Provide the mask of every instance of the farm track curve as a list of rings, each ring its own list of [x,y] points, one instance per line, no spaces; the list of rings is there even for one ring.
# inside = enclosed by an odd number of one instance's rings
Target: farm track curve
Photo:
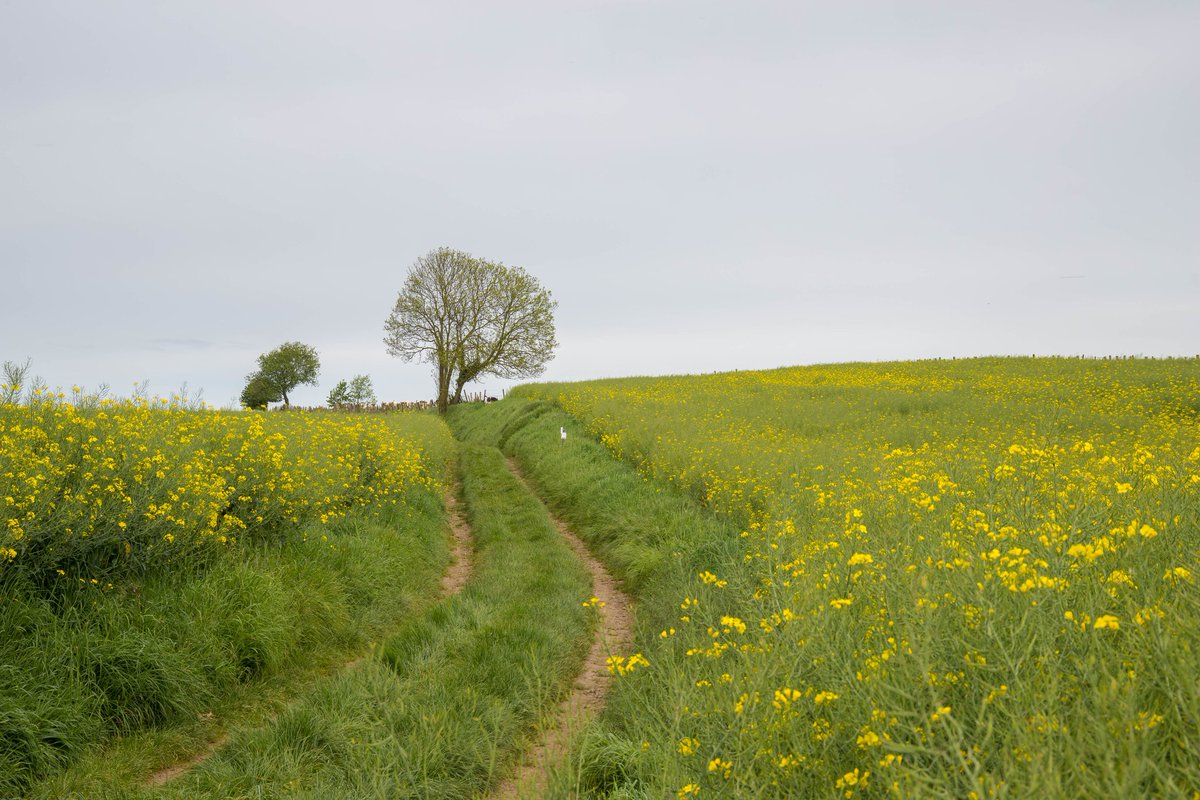
[[[512,800],[540,797],[545,793],[550,770],[565,759],[572,737],[603,708],[613,680],[608,670],[608,656],[628,649],[633,639],[633,614],[630,600],[613,577],[563,521],[547,508],[547,512],[559,532],[592,576],[592,595],[600,601],[600,622],[582,668],[574,681],[571,692],[555,711],[533,747],[525,752],[515,772],[487,795],[488,800]],[[541,497],[527,481],[516,461],[510,457],[507,461],[508,467],[529,493],[535,497]]]
[[[462,512],[458,496],[462,488],[457,480],[445,494],[444,501],[449,517],[449,528],[451,539],[451,562],[441,579],[439,603],[462,591],[471,577],[472,569],[472,539],[470,526]],[[222,747],[229,739],[230,733],[226,730],[208,743],[205,748],[190,758],[163,768],[152,774],[145,782],[145,787],[152,788],[161,786],[201,764]],[[366,659],[367,655],[360,655],[347,661],[338,671],[353,669]],[[269,724],[277,718],[277,714],[272,714],[263,720],[263,724]]]

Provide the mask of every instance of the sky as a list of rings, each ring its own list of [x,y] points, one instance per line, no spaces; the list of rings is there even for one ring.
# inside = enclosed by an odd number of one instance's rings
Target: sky
[[[296,339],[320,352],[321,384],[293,392],[296,404],[320,405],[337,380],[368,373],[381,400],[428,400],[436,392],[429,364],[407,364],[386,354],[382,328],[414,260],[443,245],[525,269],[555,296],[559,347],[541,380],[563,380],[769,368],[797,364],[1011,354],[1179,356],[1200,350],[1200,2],[756,2],[561,0],[526,2],[0,1],[0,360],[25,361],[54,387],[107,385],[120,396],[142,381],[164,396],[185,384],[215,406],[233,406],[259,354]],[[515,382],[486,378],[468,389],[499,395]]]

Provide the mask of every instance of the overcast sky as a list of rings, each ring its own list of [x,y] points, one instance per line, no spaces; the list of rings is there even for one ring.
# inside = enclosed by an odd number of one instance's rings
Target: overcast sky
[[[25,360],[53,385],[108,383],[120,395],[142,379],[163,394],[186,382],[217,406],[234,402],[257,355],[291,339],[309,343],[322,355],[321,386],[296,390],[294,402],[320,404],[337,379],[368,372],[381,399],[427,399],[435,392],[428,365],[404,363],[385,354],[382,327],[414,258],[443,245],[527,269],[556,297],[560,348],[543,377],[555,380],[771,367],[807,363],[995,354],[1190,355],[1200,346],[1200,2],[863,3],[641,2],[160,2],[0,0],[0,360]],[[476,387],[496,394],[507,384],[487,378]]]

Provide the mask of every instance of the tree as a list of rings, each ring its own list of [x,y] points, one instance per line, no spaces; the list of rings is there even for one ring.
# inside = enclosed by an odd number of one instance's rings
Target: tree
[[[553,312],[557,305],[545,289],[523,269],[482,262],[484,277],[481,288],[480,314],[466,330],[457,359],[457,372],[453,402],[461,402],[464,386],[484,375],[506,378],[532,377],[542,373],[556,346]]]
[[[277,402],[282,398],[274,384],[258,373],[254,373],[247,377],[247,383],[240,396],[240,402],[244,407],[252,409],[265,409],[270,402]]]
[[[276,349],[258,357],[259,370],[247,377],[248,385],[257,377],[261,378],[273,387],[278,394],[275,400],[282,399],[285,407],[290,407],[288,393],[301,384],[316,385],[320,367],[318,354],[313,348],[297,341],[285,343]]]
[[[344,407],[350,405],[349,394],[349,387],[347,381],[343,379],[338,382],[330,392],[327,398],[327,405],[331,408],[335,409]]]
[[[390,354],[406,361],[420,360],[432,363],[437,381],[437,407],[444,413],[450,403],[461,401],[463,386],[487,374],[509,379],[540,375],[556,347],[553,313],[557,305],[548,291],[523,269],[482,260],[449,248],[440,248],[421,257],[413,264],[392,311],[385,323],[385,343]]]
[[[328,396],[327,403],[331,408],[340,408],[348,406],[359,406],[372,405],[376,402],[376,398],[370,377],[366,375],[357,375],[348,382],[341,379]]]
[[[373,405],[376,403],[376,397],[370,377],[365,375],[358,375],[352,378],[349,385],[349,396],[351,404],[360,406]]]

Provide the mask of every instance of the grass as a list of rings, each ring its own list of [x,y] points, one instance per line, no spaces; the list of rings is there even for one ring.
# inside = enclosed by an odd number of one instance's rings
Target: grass
[[[1200,783],[1200,689],[1189,677],[1199,673],[1200,443],[1194,404],[1200,395],[1200,362],[1193,360],[980,359],[972,361],[842,365],[706,376],[527,386],[494,407],[463,409],[450,419],[459,435],[498,444],[518,458],[538,488],[638,596],[638,642],[652,666],[620,681],[601,720],[577,744],[571,770],[560,776],[555,796],[609,797],[1060,797],[1129,796],[1192,797]],[[568,427],[567,445],[558,444],[558,426]]]
[[[108,581],[74,580],[43,583],[38,574],[9,569],[0,582],[0,743],[0,797],[119,796],[133,791],[154,770],[191,756],[228,727],[231,718],[266,718],[314,679],[368,648],[369,642],[429,605],[448,557],[443,510],[435,481],[397,486],[385,502],[358,505],[324,522],[312,517],[288,533],[208,550],[200,557],[173,560],[168,569],[143,568]],[[437,418],[411,415],[384,423],[410,442],[421,442],[431,481],[440,478],[451,450],[449,432]]]
[[[192,754],[236,718],[269,715],[319,674],[333,669],[396,623],[428,606],[448,556],[442,529],[443,515],[435,498],[416,496],[412,505],[397,507],[382,519],[346,518],[307,540],[225,556],[188,581],[177,574],[143,583],[135,596],[94,591],[91,598],[75,598],[67,615],[42,606],[38,624],[9,640],[21,643],[4,654],[6,667],[47,711],[38,717],[26,716],[33,752],[49,755],[15,757],[7,763],[38,763],[43,781],[28,789],[29,796],[99,795],[136,786],[151,772]],[[25,700],[19,696],[0,718],[15,721]],[[64,773],[53,775],[54,769],[67,766],[78,756],[80,760]],[[118,734],[117,742],[104,747],[106,737]]]
[[[584,428],[555,405],[544,401],[509,400],[488,406],[462,406],[451,410],[449,421],[457,437],[470,441],[500,445],[520,462],[522,469],[551,508],[564,518],[637,600],[636,638],[630,651],[648,654],[652,667],[619,678],[599,719],[582,734],[567,766],[557,775],[550,796],[606,797],[610,792],[636,792],[629,796],[661,797],[674,780],[675,761],[645,748],[648,733],[667,738],[680,728],[684,705],[678,688],[687,677],[682,655],[664,647],[660,632],[677,624],[679,591],[706,565],[733,557],[740,547],[737,529],[674,492],[649,484],[631,468],[616,461],[602,445],[588,437]],[[567,445],[560,445],[559,426],[568,429]]]
[[[468,444],[460,453],[464,499],[475,538],[474,573],[465,590],[410,621],[376,647],[371,657],[352,669],[333,674],[267,724],[235,730],[228,744],[199,766],[162,789],[136,796],[257,798],[261,797],[450,798],[457,800],[483,794],[521,752],[523,741],[568,690],[589,640],[590,619],[584,606],[590,578],[558,535],[541,504],[514,479],[496,449]]]

